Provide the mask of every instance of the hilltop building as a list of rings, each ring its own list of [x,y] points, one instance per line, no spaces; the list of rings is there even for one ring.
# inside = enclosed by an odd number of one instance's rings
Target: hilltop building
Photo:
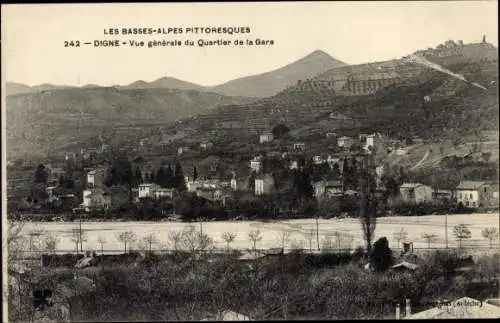
[[[354,143],[354,139],[350,137],[344,136],[343,136],[339,138],[338,137],[337,144],[340,147],[347,148],[347,149],[351,147]]]
[[[263,166],[263,160],[262,156],[255,156],[250,162],[250,169],[255,172],[258,173],[260,172]]]
[[[262,145],[262,143],[270,142],[274,139],[274,135],[271,133],[264,133],[260,135],[259,141]]]

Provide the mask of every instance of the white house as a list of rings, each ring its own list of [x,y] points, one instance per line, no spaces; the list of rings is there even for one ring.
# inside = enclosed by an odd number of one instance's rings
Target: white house
[[[334,180],[335,181],[322,180],[317,182],[313,184],[315,192],[315,196],[319,201],[319,199],[335,197],[336,196],[341,196],[343,192],[342,189],[342,183],[343,182]]]
[[[304,151],[305,149],[305,143],[301,142],[296,142],[298,143],[294,143],[293,148],[295,150]]]
[[[274,179],[269,174],[265,174],[265,175],[258,176],[255,180],[255,195],[263,195],[268,194],[272,192],[274,188]]]
[[[433,197],[432,193],[433,191],[430,186],[418,183],[405,183],[400,186],[400,194],[404,201],[412,203],[417,203],[428,202],[432,201]]]
[[[274,135],[271,133],[265,133],[260,135],[259,142],[262,143],[270,142],[274,139]]]
[[[155,193],[158,189],[162,188],[157,184],[153,183],[143,183],[139,185],[138,190],[138,197],[140,198],[155,197]]]
[[[207,150],[213,147],[213,143],[211,142],[204,142],[200,143],[200,148],[203,150]]]
[[[261,171],[263,162],[262,161],[262,156],[255,156],[250,162],[250,169],[258,173],[259,172]]]
[[[337,134],[334,132],[330,132],[326,133],[326,138],[329,139],[333,139],[337,137]]]
[[[87,180],[87,186],[90,188],[98,187],[102,187],[104,183],[105,175],[105,170],[100,168],[98,169],[93,169],[88,172],[86,182]]]
[[[290,170],[297,169],[298,169],[298,162],[295,158],[295,160],[290,160],[288,167]]]
[[[375,134],[371,134],[366,136],[366,140],[364,148],[366,150],[370,149],[368,148],[371,147],[376,148],[377,143],[378,145],[377,139],[377,135]]]
[[[84,190],[83,191],[83,199],[82,206],[89,207],[90,207],[91,203],[91,199],[92,191],[88,189]]]
[[[108,209],[111,205],[111,198],[110,194],[105,191],[101,189],[87,189],[83,191],[83,201],[81,205],[88,208],[101,208]]]
[[[156,199],[168,197],[168,198],[173,199],[174,191],[174,189],[163,188],[159,187],[154,192],[154,196]]]
[[[407,151],[405,148],[399,148],[395,150],[395,154],[399,156],[406,155]]]
[[[339,138],[338,137],[337,144],[339,147],[350,148],[354,143],[354,139],[350,137],[344,136],[343,136]]]
[[[179,147],[177,150],[177,155],[181,155],[189,151],[189,147]]]
[[[313,155],[313,163],[316,164],[321,164],[326,161],[325,160],[322,156],[319,155],[315,155],[314,157]]]
[[[478,207],[491,205],[490,204],[493,198],[493,194],[492,189],[490,185],[484,182],[478,181],[463,181],[456,187],[456,193],[457,203],[463,203],[464,206],[473,207]]]

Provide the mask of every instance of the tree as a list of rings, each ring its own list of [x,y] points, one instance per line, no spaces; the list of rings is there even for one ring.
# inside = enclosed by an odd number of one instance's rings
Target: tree
[[[389,243],[386,237],[382,237],[376,241],[373,246],[373,250],[370,255],[370,263],[372,268],[376,271],[384,271],[388,269],[393,263],[392,251],[389,246]]]
[[[294,182],[296,188],[297,194],[298,197],[311,198],[314,196],[314,188],[311,182],[311,174],[309,168],[305,168],[302,170],[295,171]]]
[[[377,200],[375,194],[375,182],[373,178],[367,171],[363,171],[360,177],[359,188],[360,195],[359,202],[359,217],[361,221],[364,239],[366,243],[368,254],[371,250],[371,242],[373,238],[376,226],[377,206]]]
[[[174,187],[173,176],[173,172],[172,168],[170,164],[169,163],[165,169],[165,187],[168,188],[172,188]]]
[[[62,173],[59,177],[59,185],[60,187],[64,187],[66,186],[65,179],[63,174]]]
[[[148,250],[150,254],[152,251],[152,246],[158,243],[158,240],[154,233],[151,233],[147,235],[143,238],[144,243],[148,246]]]
[[[407,231],[403,228],[400,229],[400,230],[393,233],[394,240],[396,240],[398,248],[400,247],[400,243],[401,241],[405,241],[407,239],[408,235]]]
[[[193,181],[194,181],[198,178],[198,174],[197,169],[194,165],[193,170]]]
[[[255,180],[257,176],[256,172],[254,171],[253,170],[249,176],[248,183],[248,188],[250,191],[254,191],[255,189]]]
[[[285,249],[286,249],[288,243],[291,235],[289,231],[285,230],[279,235],[278,240],[280,248]]]
[[[103,236],[99,236],[97,240],[98,244],[99,243],[101,247],[101,255],[105,254],[103,252],[103,247],[106,242],[106,240]]]
[[[39,164],[36,171],[35,170],[35,175],[34,182],[36,183],[43,184],[47,185],[48,173],[45,166],[43,164]]]
[[[213,239],[206,234],[197,231],[193,225],[188,225],[182,232],[181,241],[189,251],[193,254],[197,251],[207,250],[206,249],[213,245]]]
[[[49,234],[49,235],[45,237],[45,249],[50,253],[55,253],[57,247],[58,241],[59,243],[59,238],[52,234]]]
[[[257,243],[261,241],[263,237],[261,234],[260,230],[251,230],[253,231],[249,232],[248,237],[249,241],[252,243],[252,247],[255,252],[257,244]]]
[[[422,236],[426,241],[428,245],[429,250],[430,248],[430,244],[436,240],[437,236],[438,235],[434,234],[424,233],[426,232],[422,233]]]
[[[351,174],[350,169],[347,158],[344,158],[343,162],[342,173],[342,178],[343,190],[345,191],[349,189],[350,188]]]
[[[223,234],[222,232],[221,238],[225,241],[227,245],[227,248],[229,251],[230,247],[230,243],[234,242],[235,238],[236,238],[236,234],[231,232],[224,232]]]
[[[167,183],[166,182],[166,178],[164,168],[161,166],[158,170],[156,174],[154,182],[162,187],[166,187]]]
[[[78,250],[83,251],[83,242],[85,242],[87,241],[85,232],[80,229],[76,228],[72,230],[71,240],[74,244],[75,242],[75,248],[77,254],[80,251]]]
[[[129,244],[129,250],[130,248],[130,244],[134,242],[136,238],[135,234],[131,231],[126,231],[117,234],[117,239],[124,244],[124,251],[126,254],[127,250],[127,244]]]
[[[143,179],[141,170],[139,166],[137,166],[135,172],[134,177],[134,181],[136,185],[138,185],[142,183]]]
[[[463,247],[462,246],[462,240],[471,238],[471,232],[465,224],[459,224],[455,226],[454,225],[453,232],[456,238],[459,242],[459,248]]]
[[[309,250],[311,253],[312,249],[312,242],[314,238],[315,234],[315,233],[314,229],[310,229],[308,230],[307,230],[305,235],[307,240],[309,244]]]
[[[287,127],[283,124],[278,124],[272,129],[272,133],[275,138],[279,138],[286,134],[290,131],[288,127]]]
[[[182,192],[188,189],[187,188],[185,181],[185,178],[183,172],[182,167],[179,161],[176,162],[174,177],[174,186],[178,191]]]
[[[491,228],[486,228],[482,229],[482,236],[486,239],[488,239],[490,244],[490,248],[492,248],[492,242],[493,240],[498,238],[499,237],[499,233],[497,228],[493,227],[489,227]]]
[[[331,174],[332,172],[332,176],[334,179],[339,177],[341,175],[340,170],[340,168],[337,162],[333,165],[332,169]]]
[[[174,251],[178,251],[178,247],[180,243],[182,240],[182,231],[170,231],[168,234],[168,239],[173,245]]]

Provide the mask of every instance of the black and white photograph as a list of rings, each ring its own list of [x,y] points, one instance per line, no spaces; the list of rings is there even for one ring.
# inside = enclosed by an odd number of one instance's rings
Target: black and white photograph
[[[350,1],[1,4],[2,254],[3,322],[112,322],[466,319],[500,318],[500,282],[498,1]]]

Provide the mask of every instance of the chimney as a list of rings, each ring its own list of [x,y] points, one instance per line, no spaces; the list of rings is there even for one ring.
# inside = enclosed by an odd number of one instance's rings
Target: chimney
[[[410,299],[406,299],[405,318],[406,317],[412,316],[411,315],[411,304]]]
[[[399,302],[396,306],[396,320],[399,320],[400,318],[400,306]]]

